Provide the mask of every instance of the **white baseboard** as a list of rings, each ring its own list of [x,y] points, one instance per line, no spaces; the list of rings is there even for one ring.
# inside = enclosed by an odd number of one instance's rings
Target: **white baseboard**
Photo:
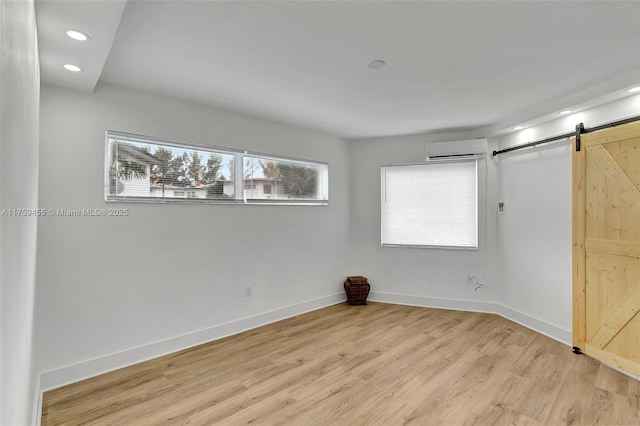
[[[540,319],[502,305],[498,304],[496,313],[501,316],[553,339],[572,347],[572,331],[557,326]]]
[[[368,296],[368,300],[386,303],[434,308],[466,311],[496,313],[496,304],[491,302],[474,301],[438,298],[430,297],[405,295],[403,294],[374,292]]]
[[[572,338],[571,331],[562,328],[537,318],[505,306],[498,303],[466,300],[447,299],[418,296],[413,296],[393,293],[371,292],[369,300],[378,302],[444,309],[469,311],[490,313],[499,315],[506,319],[510,320],[530,329],[567,345],[571,346]]]
[[[61,368],[41,373],[40,378],[40,393],[49,390],[138,363],[232,335],[314,310],[346,301],[345,293],[338,293],[252,316],[221,324],[212,327],[122,351]]]

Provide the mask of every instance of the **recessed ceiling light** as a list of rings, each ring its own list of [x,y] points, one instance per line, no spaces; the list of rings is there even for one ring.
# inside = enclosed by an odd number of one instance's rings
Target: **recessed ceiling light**
[[[82,68],[76,65],[72,64],[64,64],[64,68],[69,71],[75,72],[79,72],[82,71]]]
[[[525,128],[522,126],[516,126],[512,128],[514,129],[512,130],[521,130]]]
[[[636,87],[631,88],[627,91],[630,93],[633,93],[640,92],[640,86],[638,86]]]
[[[385,67],[386,63],[382,60],[373,60],[375,61],[371,61],[368,65],[369,68],[372,69],[376,70]]]
[[[66,32],[67,36],[75,40],[82,41],[86,41],[90,39],[90,38],[87,34],[80,31],[74,30],[67,30]]]
[[[560,115],[565,115],[570,114],[574,111],[570,110],[564,110],[559,112]]]

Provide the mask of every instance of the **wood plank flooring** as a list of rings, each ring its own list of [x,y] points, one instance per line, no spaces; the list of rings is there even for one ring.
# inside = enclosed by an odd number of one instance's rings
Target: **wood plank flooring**
[[[44,393],[42,425],[238,425],[247,424],[270,425],[523,425],[600,424],[640,425],[640,382],[623,375],[583,355],[574,355],[569,347],[495,315],[375,303],[364,306],[337,305],[301,315],[220,340],[132,366]]]

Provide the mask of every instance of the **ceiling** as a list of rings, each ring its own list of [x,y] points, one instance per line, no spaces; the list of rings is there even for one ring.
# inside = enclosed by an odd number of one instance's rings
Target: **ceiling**
[[[42,82],[91,92],[101,82],[129,87],[246,114],[259,118],[348,138],[359,138],[455,130],[490,129],[494,132],[547,113],[553,113],[640,83],[640,2],[584,1],[495,1],[422,1],[330,1],[324,2],[282,1],[61,1],[41,0],[36,2]],[[67,38],[63,31],[71,27],[89,33],[91,40],[83,44]],[[71,74],[60,66],[72,60],[85,71]],[[378,59],[386,61],[386,67],[372,71],[367,64]]]

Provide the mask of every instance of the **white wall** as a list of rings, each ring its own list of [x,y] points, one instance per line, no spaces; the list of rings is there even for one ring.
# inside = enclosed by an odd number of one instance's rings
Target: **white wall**
[[[32,1],[1,1],[0,9],[0,209],[33,209],[37,206],[38,182],[38,115],[39,77],[34,6]],[[34,302],[34,285],[37,221],[35,217],[20,217],[1,215],[0,221],[0,425],[25,425],[30,424],[35,401],[35,378],[32,360],[32,341]]]
[[[497,157],[499,180],[499,201],[504,202],[504,214],[497,214],[497,275],[501,288],[500,303],[517,314],[535,318],[548,324],[547,328],[560,328],[559,333],[540,329],[569,344],[571,333],[571,265],[572,261],[571,244],[571,145],[566,142],[501,155]]]
[[[350,141],[349,150],[353,166],[350,171],[351,199],[351,238],[355,248],[352,254],[353,262],[351,273],[368,277],[372,287],[372,299],[411,304],[468,309],[493,310],[499,289],[493,278],[493,271],[488,266],[495,242],[493,238],[495,222],[485,215],[486,203],[494,204],[495,196],[494,191],[486,191],[485,178],[488,172],[488,188],[495,188],[493,162],[489,160],[479,161],[479,247],[478,251],[416,248],[381,247],[380,234],[380,167],[384,165],[423,162],[427,142],[473,139],[479,135],[469,133],[451,133],[432,135],[417,135]],[[468,281],[469,273],[487,284],[475,292],[476,286]]]
[[[497,275],[501,291],[500,302],[509,316],[546,333],[568,344],[571,342],[572,285],[571,222],[572,197],[571,176],[571,154],[573,147],[567,142],[560,142],[500,155],[495,159],[499,175],[498,184],[499,201],[505,202],[504,215],[497,215]],[[499,147],[504,148],[569,132],[575,129],[575,124],[583,122],[586,128],[632,116],[640,115],[640,95],[634,95],[530,128],[524,131],[510,133],[499,139]]]
[[[346,141],[335,138],[115,86],[99,85],[93,95],[43,85],[41,100],[41,134],[40,207],[53,209],[128,208],[128,217],[47,217],[40,219],[38,239],[37,324],[37,360],[45,388],[188,346],[303,311],[344,300],[343,283],[348,259],[348,159]],[[331,193],[329,206],[183,205],[103,202],[104,133],[107,129],[184,141],[329,162]],[[244,286],[253,286],[253,296],[244,297]]]

